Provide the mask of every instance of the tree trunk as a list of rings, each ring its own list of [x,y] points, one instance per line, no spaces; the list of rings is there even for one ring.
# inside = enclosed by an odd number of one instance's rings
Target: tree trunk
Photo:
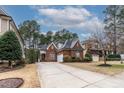
[[[9,63],[8,66],[11,67],[12,63],[9,59]]]
[[[104,63],[106,66],[106,56],[104,54]]]
[[[115,10],[114,17],[114,53],[115,55],[117,51],[116,42],[117,39],[116,34],[116,6],[114,6],[114,12]]]
[[[106,66],[106,57],[104,49],[103,51],[104,63]]]

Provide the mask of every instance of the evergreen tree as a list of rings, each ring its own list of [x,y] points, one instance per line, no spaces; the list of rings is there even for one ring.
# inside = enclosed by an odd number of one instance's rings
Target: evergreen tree
[[[11,66],[11,61],[20,60],[21,60],[22,56],[22,52],[20,42],[19,44],[18,38],[17,38],[15,33],[12,31],[6,31],[8,32],[4,33],[5,34],[1,36],[0,41],[0,60],[8,60],[9,62],[9,66]]]

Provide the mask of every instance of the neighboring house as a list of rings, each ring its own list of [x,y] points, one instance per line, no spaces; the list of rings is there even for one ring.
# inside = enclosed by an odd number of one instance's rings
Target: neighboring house
[[[0,8],[0,36],[4,34],[6,31],[10,31],[10,30],[15,32],[18,39],[20,43],[22,51],[22,57],[25,58],[24,49],[24,45],[22,37],[21,37],[17,27],[16,26],[15,22],[14,21],[11,16],[8,15],[5,11]]]
[[[84,49],[84,54],[85,52],[84,56],[86,53],[90,53],[92,55],[93,61],[94,61],[98,60],[96,61],[103,60],[103,52],[105,52],[105,55],[114,53],[112,51],[112,49],[109,43],[104,44],[104,51],[102,47],[100,47],[100,45],[98,41],[92,38],[89,39],[82,42],[82,45]]]
[[[81,45],[79,40],[67,40],[64,42],[52,42],[51,44],[45,45],[41,45],[39,49],[40,49],[40,56],[41,54],[40,59],[40,61],[48,61],[48,62],[52,61],[63,62],[64,57],[68,57],[66,56],[71,57],[77,57],[81,59],[83,58],[83,49],[82,45]]]
[[[85,50],[88,50],[86,51],[92,54],[96,54],[102,57],[103,53],[102,54],[103,50],[103,49],[100,45],[98,41],[92,38],[89,39],[82,42],[82,46],[83,46]],[[113,53],[111,45],[109,43],[105,43],[107,44],[104,44],[103,48],[104,47],[105,54],[112,54]]]
[[[87,52],[91,54],[95,54],[101,56],[102,56],[102,50],[100,46],[98,41],[93,39],[89,39],[84,41],[83,40],[82,45],[86,51],[87,54]]]

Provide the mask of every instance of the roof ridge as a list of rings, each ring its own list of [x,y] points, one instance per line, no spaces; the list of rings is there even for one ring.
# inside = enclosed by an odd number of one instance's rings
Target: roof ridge
[[[4,14],[5,15],[9,16],[7,12],[2,8],[0,6],[0,9]]]

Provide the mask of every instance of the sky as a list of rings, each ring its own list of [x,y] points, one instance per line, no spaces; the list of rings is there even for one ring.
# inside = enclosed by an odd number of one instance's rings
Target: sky
[[[64,28],[70,31],[71,32],[77,33],[81,41],[85,40],[86,39],[93,33],[96,31],[102,31],[104,27],[104,22],[103,24],[104,18],[103,10],[104,11],[106,7],[107,6],[97,5],[79,5],[71,6],[73,5],[64,6],[60,5],[56,6],[52,5],[53,6],[44,5],[38,6],[18,5],[8,5],[4,6],[0,6],[2,8],[8,13],[8,15],[12,16],[17,26],[22,23],[26,20],[36,20],[40,25],[40,31],[45,34],[47,31],[51,31],[55,32]]]

